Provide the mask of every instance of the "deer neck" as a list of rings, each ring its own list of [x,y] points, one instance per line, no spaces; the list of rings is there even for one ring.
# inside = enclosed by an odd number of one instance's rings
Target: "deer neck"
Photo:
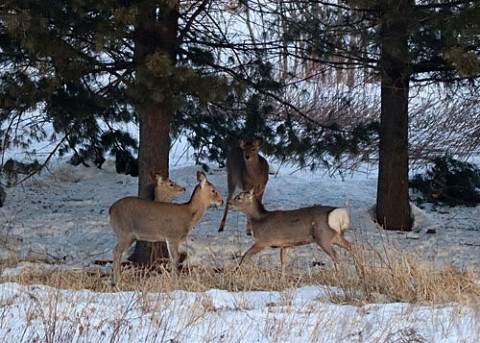
[[[260,171],[259,156],[257,155],[255,156],[251,156],[248,161],[247,159],[246,161],[244,157],[245,167],[247,171],[249,175],[255,175]]]
[[[161,191],[157,191],[156,189],[155,194],[155,200],[159,202],[165,202],[169,203],[172,202],[172,201],[174,197]]]
[[[197,186],[194,191],[189,202],[186,203],[192,215],[192,223],[193,221],[192,227],[194,226],[201,220],[205,213],[208,207],[208,205],[202,198],[201,190],[199,186]]]
[[[251,220],[258,220],[264,217],[268,212],[264,207],[262,203],[257,199],[255,198],[253,202],[246,213],[247,217]]]

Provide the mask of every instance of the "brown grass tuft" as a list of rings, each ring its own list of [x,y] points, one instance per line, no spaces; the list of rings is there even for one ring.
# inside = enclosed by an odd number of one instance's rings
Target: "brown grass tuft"
[[[178,290],[201,292],[211,289],[222,289],[235,292],[242,291],[279,291],[309,285],[325,285],[331,288],[327,300],[335,303],[361,305],[368,303],[405,302],[424,305],[443,304],[454,302],[465,305],[480,304],[480,275],[473,271],[460,270],[452,266],[436,266],[423,261],[418,256],[406,254],[391,247],[380,253],[375,251],[367,258],[363,251],[359,254],[365,269],[362,278],[356,273],[347,256],[343,259],[345,262],[339,271],[330,270],[312,270],[308,272],[289,269],[283,279],[279,271],[273,269],[263,269],[250,265],[246,265],[237,270],[233,266],[220,271],[210,267],[195,266],[188,269],[178,276],[164,270],[154,272],[143,269],[125,269],[122,274],[122,284],[116,288],[112,286],[110,273],[106,273],[99,269],[86,269],[46,271],[40,271],[33,268],[25,268],[19,275],[0,278],[0,282],[14,282],[22,284],[43,284],[62,289],[87,289],[98,292],[132,291],[163,292]],[[16,261],[2,261],[1,268],[12,267]],[[386,251],[388,258],[382,256]]]

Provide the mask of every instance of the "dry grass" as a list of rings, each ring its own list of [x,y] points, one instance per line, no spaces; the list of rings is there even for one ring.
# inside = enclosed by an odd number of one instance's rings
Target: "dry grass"
[[[444,304],[454,302],[465,305],[480,304],[480,276],[477,272],[460,270],[450,266],[438,267],[422,261],[418,256],[406,254],[390,246],[382,252],[369,251],[371,256],[367,259],[363,251],[359,254],[364,267],[363,276],[359,276],[348,262],[348,258],[343,258],[346,262],[338,272],[331,270],[317,270],[308,272],[289,269],[283,279],[279,271],[272,269],[264,269],[247,265],[238,270],[232,267],[219,271],[209,267],[191,267],[178,276],[164,270],[152,272],[144,269],[126,269],[122,275],[122,284],[118,287],[112,287],[110,273],[105,273],[99,269],[89,269],[46,271],[40,271],[33,269],[25,269],[20,275],[0,278],[0,282],[14,282],[22,284],[42,284],[63,289],[87,289],[99,292],[128,291],[132,290],[152,292],[166,292],[177,290],[200,292],[210,289],[222,289],[230,291],[277,291],[309,285],[326,285],[332,288],[328,300],[337,303],[362,305],[368,303],[404,302],[423,305]],[[11,267],[19,260],[1,262],[0,267]]]
[[[247,265],[238,270],[226,268],[222,271],[204,267],[194,267],[177,276],[165,270],[152,272],[140,269],[123,270],[121,287],[112,287],[112,275],[106,268],[46,271],[40,271],[36,268],[25,268],[16,276],[0,278],[0,282],[14,282],[25,285],[42,284],[55,287],[37,295],[29,292],[20,292],[11,297],[4,297],[5,305],[11,306],[13,311],[26,314],[20,331],[10,331],[13,324],[5,313],[0,315],[0,330],[22,336],[22,341],[63,342],[108,341],[112,342],[131,341],[145,342],[160,341],[181,342],[200,337],[204,341],[247,341],[251,329],[260,331],[264,341],[288,341],[292,339],[292,332],[304,333],[306,341],[323,341],[325,337],[342,337],[352,341],[386,342],[426,342],[427,338],[447,336],[461,320],[465,320],[461,313],[473,313],[467,320],[472,322],[474,335],[479,330],[474,321],[479,312],[480,294],[479,274],[461,271],[452,267],[440,268],[421,262],[418,258],[385,249],[397,258],[386,258],[377,252],[364,261],[363,278],[358,275],[345,255],[343,267],[338,273],[331,269],[303,271],[291,270],[282,278],[279,271]],[[444,332],[428,336],[413,326],[398,327],[394,323],[403,312],[399,311],[390,318],[381,311],[359,308],[357,320],[351,321],[351,317],[338,310],[328,311],[328,302],[360,306],[370,303],[402,302],[429,305],[458,303],[448,314],[440,314],[425,312],[415,320],[425,320]],[[222,289],[230,291],[280,291],[281,297],[268,305],[262,319],[250,320],[250,310],[256,311],[248,295],[237,294],[231,305],[224,308],[208,293],[202,292],[210,289]],[[297,288],[306,285],[326,285],[326,290],[317,304],[309,302],[291,309]],[[60,289],[91,290],[97,293],[79,292],[78,307],[65,306],[67,300],[74,305],[76,294],[65,293]],[[109,292],[136,291],[119,295],[124,302],[117,303]],[[15,266],[16,260],[0,262],[0,269]],[[361,321],[362,315],[369,315],[375,326],[369,329],[372,323]],[[167,293],[176,289],[200,293],[190,294]],[[199,337],[198,329],[204,325],[208,326]],[[374,328],[386,322],[381,331]],[[14,339],[6,338],[2,342]]]

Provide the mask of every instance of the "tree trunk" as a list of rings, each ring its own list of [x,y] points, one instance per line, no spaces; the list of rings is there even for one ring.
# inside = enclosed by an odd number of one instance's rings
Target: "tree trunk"
[[[150,97],[140,100],[136,99],[140,130],[139,141],[139,177],[138,192],[139,196],[151,200],[149,189],[150,178],[149,174],[151,170],[159,171],[167,178],[169,173],[169,147],[170,143],[169,134],[173,113],[168,105],[156,102]],[[148,89],[144,78],[151,78],[146,63],[151,54],[160,52],[168,56],[174,65],[178,43],[177,39],[178,21],[178,3],[169,7],[165,4],[161,9],[156,8],[154,2],[150,3],[143,2],[139,7],[135,29],[134,38],[135,45],[134,62],[136,66],[136,81],[141,90]],[[168,251],[165,242],[152,243],[141,241],[137,241],[133,252],[128,259],[133,262],[148,266],[160,260],[168,260]]]
[[[167,111],[154,107],[149,111],[147,110],[139,112],[140,137],[139,150],[139,186],[138,193],[140,197],[153,201],[148,186],[150,182],[149,170],[159,171],[168,178],[169,162],[169,134],[171,119],[171,114]],[[160,261],[168,261],[169,256],[165,242],[154,242],[137,241],[133,252],[128,259],[133,262],[148,266]]]
[[[395,230],[410,231],[413,223],[409,201],[408,174],[408,100],[410,75],[407,39],[407,25],[408,11],[412,4],[411,0],[389,0],[382,25],[381,56],[381,111],[378,184],[377,193],[376,215],[378,223],[388,230]]]

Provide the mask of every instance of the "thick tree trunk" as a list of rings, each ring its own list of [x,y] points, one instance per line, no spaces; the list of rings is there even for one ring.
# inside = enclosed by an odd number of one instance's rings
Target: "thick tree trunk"
[[[157,105],[139,113],[140,140],[139,147],[139,174],[138,193],[140,197],[152,200],[148,185],[152,182],[150,175],[150,170],[158,171],[167,178],[169,174],[169,149],[170,141],[169,137],[172,114],[167,110],[162,109]]]
[[[159,171],[167,178],[169,173],[169,141],[170,126],[173,114],[169,105],[156,102],[146,93],[146,99],[138,100],[136,108],[138,113],[140,130],[139,157],[139,176],[138,193],[140,197],[151,199],[149,188],[150,178],[149,174],[151,170]],[[141,90],[148,89],[145,85],[147,80],[153,77],[149,73],[146,63],[150,55],[160,52],[168,56],[174,65],[177,47],[178,13],[178,6],[173,5],[169,8],[166,4],[161,9],[155,7],[155,2],[145,3],[139,6],[134,36],[135,46],[134,61],[136,65],[136,80]],[[137,241],[133,252],[128,259],[133,262],[148,266],[160,260],[164,261],[168,260],[168,251],[165,242],[152,243],[141,241]]]
[[[150,182],[149,170],[159,171],[168,178],[169,163],[169,134],[171,119],[171,114],[159,108],[153,108],[149,111],[142,111],[139,115],[140,133],[139,156],[139,196],[153,201],[148,186]],[[168,252],[165,242],[160,242],[156,243],[141,241],[137,241],[133,252],[128,259],[133,262],[148,266],[160,261],[168,261]]]
[[[410,231],[413,223],[409,201],[408,174],[408,101],[410,72],[408,64],[407,25],[408,10],[412,5],[411,0],[390,0],[382,27],[381,66],[381,111],[378,184],[377,193],[376,215],[378,223],[388,230],[395,230]]]

